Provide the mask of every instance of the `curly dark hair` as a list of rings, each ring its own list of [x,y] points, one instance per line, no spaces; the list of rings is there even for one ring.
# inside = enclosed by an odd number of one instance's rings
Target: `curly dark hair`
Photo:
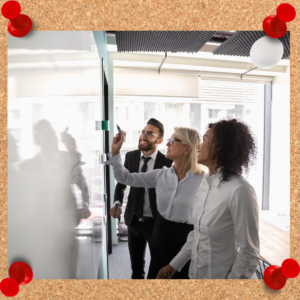
[[[248,174],[250,165],[251,167],[254,163],[256,158],[257,152],[256,142],[252,132],[248,125],[235,119],[231,119],[227,120],[224,120],[209,124],[207,128],[212,128],[213,132],[213,138],[212,142],[214,145],[214,152],[212,159],[217,163],[217,168],[222,167],[221,172],[221,182],[229,180],[232,175],[241,175],[243,172]]]

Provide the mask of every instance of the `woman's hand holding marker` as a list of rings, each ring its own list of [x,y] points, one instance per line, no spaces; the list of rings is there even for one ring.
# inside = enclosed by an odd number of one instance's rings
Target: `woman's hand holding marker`
[[[119,154],[119,153],[124,141],[125,141],[126,136],[126,132],[122,131],[122,135],[121,136],[118,132],[113,139],[112,144],[112,156],[114,156],[118,154]]]

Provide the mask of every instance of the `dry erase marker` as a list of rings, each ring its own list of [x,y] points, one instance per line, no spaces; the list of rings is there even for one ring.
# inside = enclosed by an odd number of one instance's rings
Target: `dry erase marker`
[[[122,132],[121,128],[117,125],[116,125],[119,133],[120,135],[121,136],[122,136]]]

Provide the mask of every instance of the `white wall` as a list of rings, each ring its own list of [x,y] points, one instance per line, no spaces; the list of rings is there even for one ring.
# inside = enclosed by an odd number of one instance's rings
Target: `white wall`
[[[275,211],[289,213],[290,209],[290,67],[288,66],[285,75],[277,76],[273,82],[272,93],[272,105],[271,128],[271,159],[270,182],[270,210]]]

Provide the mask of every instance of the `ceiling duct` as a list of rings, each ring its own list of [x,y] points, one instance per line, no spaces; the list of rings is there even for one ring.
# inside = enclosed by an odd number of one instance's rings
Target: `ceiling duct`
[[[215,36],[220,36],[229,37],[233,36],[236,32],[237,31],[216,31]]]
[[[257,40],[266,35],[263,31],[239,31],[224,42],[220,46],[213,50],[213,55],[224,55],[239,56],[250,57],[250,51],[252,46]],[[282,42],[284,49],[284,53],[282,58],[289,58],[290,54],[290,32],[288,31],[283,37],[278,39]]]
[[[169,52],[173,53],[182,52],[196,53],[209,41],[210,41],[216,32],[217,31],[116,31],[116,39],[118,52]]]

